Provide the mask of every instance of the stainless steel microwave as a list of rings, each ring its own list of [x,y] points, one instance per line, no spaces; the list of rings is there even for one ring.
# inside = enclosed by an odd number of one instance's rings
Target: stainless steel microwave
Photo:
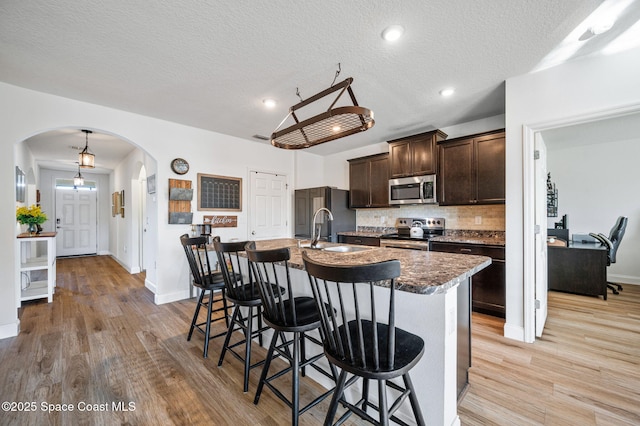
[[[389,179],[389,204],[434,204],[437,202],[436,195],[436,175],[425,175],[421,176],[393,179]]]

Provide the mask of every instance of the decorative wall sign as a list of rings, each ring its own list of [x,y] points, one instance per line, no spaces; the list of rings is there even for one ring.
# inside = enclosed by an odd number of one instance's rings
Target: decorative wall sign
[[[198,173],[198,210],[213,210],[242,211],[242,178],[212,175]]]
[[[221,216],[215,215],[210,216],[204,216],[204,224],[209,225],[213,228],[232,227],[238,227],[238,220],[237,216],[229,216],[225,215]]]
[[[191,191],[191,181],[189,180],[169,179],[169,224],[191,224],[193,214],[191,211],[191,204],[190,197],[186,197],[189,199],[182,199],[183,197],[176,199],[171,198],[171,192],[185,194]],[[181,190],[189,190],[187,191],[179,191]],[[181,189],[177,191],[176,189]]]
[[[120,192],[116,192],[112,193],[112,216],[114,217],[119,214],[121,213],[121,201]]]

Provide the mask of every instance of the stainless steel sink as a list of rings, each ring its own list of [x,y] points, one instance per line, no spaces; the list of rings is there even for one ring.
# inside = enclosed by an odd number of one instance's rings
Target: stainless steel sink
[[[363,246],[330,246],[322,248],[320,248],[324,251],[337,252],[343,253],[352,252],[357,252],[367,250],[371,249],[369,248],[371,247]]]
[[[325,243],[317,243],[315,247],[311,247],[310,242],[301,243],[299,247],[302,248],[308,248],[332,252],[346,253],[351,252],[355,252],[367,250],[371,249],[371,247],[365,246],[358,246],[336,245],[338,246],[333,245],[329,245]]]

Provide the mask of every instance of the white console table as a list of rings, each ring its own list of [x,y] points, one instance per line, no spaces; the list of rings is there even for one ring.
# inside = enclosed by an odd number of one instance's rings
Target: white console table
[[[17,257],[19,274],[18,285],[18,299],[20,307],[22,301],[44,298],[47,298],[49,303],[52,302],[56,284],[56,232],[44,232],[35,236],[25,233],[18,235],[17,240]]]

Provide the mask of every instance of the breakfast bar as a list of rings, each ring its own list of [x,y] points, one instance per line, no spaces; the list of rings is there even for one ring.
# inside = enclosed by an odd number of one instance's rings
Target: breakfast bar
[[[396,326],[421,337],[425,343],[425,352],[419,364],[410,371],[425,418],[429,424],[448,425],[460,424],[456,409],[460,379],[466,384],[466,370],[469,364],[460,372],[458,348],[461,340],[466,340],[467,358],[470,363],[470,282],[473,275],[491,264],[489,257],[446,253],[344,245],[323,243],[323,249],[313,249],[299,246],[299,239],[275,239],[256,241],[257,250],[290,247],[291,259],[289,264],[292,281],[300,286],[301,291],[311,293],[301,254],[305,250],[312,259],[324,263],[338,265],[353,265],[397,259],[401,262],[401,275],[396,281]],[[407,403],[398,413],[404,421],[412,418]],[[374,297],[388,297],[388,291],[382,286]],[[327,378],[309,375],[328,388]]]

